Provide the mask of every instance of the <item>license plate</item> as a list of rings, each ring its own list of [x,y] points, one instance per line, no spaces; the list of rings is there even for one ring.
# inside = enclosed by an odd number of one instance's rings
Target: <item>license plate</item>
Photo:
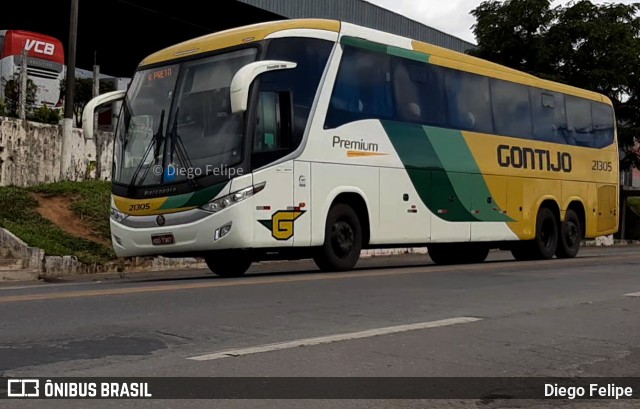
[[[169,245],[174,243],[174,238],[173,234],[163,234],[161,235],[157,235],[151,236],[152,244],[155,245]]]

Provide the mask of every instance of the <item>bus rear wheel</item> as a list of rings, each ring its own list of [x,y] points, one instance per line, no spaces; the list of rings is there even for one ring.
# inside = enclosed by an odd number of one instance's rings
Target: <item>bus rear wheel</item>
[[[325,230],[325,238],[322,247],[318,248],[315,253],[313,259],[317,266],[323,271],[347,271],[352,269],[358,261],[362,246],[362,229],[360,221],[356,213],[349,205],[342,203],[338,203],[331,208],[328,215]]]
[[[204,257],[206,263],[209,269],[217,276],[227,278],[238,277],[243,276],[252,264],[251,258],[239,251],[228,251],[223,252],[216,252]]]
[[[561,223],[559,240],[556,255],[559,258],[574,258],[577,254],[580,248],[583,232],[580,219],[575,211],[571,209],[567,209],[565,216],[565,220]]]
[[[482,263],[488,255],[489,251],[489,247],[479,243],[456,243],[454,244],[431,244],[427,246],[429,255],[433,262],[440,265]]]
[[[512,254],[516,260],[544,260],[551,259],[557,251],[559,238],[558,226],[558,222],[552,210],[546,207],[541,207],[538,213],[536,221],[536,234],[533,240],[526,241],[515,243],[511,251]]]

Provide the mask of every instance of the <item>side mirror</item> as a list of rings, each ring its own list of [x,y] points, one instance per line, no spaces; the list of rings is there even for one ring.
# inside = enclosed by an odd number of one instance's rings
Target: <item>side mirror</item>
[[[251,63],[238,70],[232,80],[230,88],[231,108],[232,113],[237,113],[246,111],[247,107],[249,90],[252,83],[258,76],[264,73],[277,70],[292,69],[296,67],[298,63],[284,61],[270,60],[264,60]]]
[[[84,108],[82,118],[82,126],[84,133],[85,139],[92,139],[94,131],[94,117],[95,109],[99,106],[116,100],[125,99],[126,91],[122,90],[118,90],[99,95],[88,102]]]

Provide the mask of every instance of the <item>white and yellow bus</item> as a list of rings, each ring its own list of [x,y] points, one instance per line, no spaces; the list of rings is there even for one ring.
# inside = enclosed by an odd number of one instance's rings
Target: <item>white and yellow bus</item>
[[[516,259],[542,259],[575,257],[582,239],[611,234],[618,229],[618,156],[614,115],[610,101],[604,95],[548,81],[509,68],[421,42],[343,22],[324,20],[289,20],[242,27],[190,40],[150,55],[141,62],[128,90],[101,95],[89,103],[84,115],[85,132],[92,133],[93,111],[98,104],[125,98],[115,137],[111,222],[113,245],[118,256],[203,256],[213,272],[221,276],[241,276],[255,260],[312,258],[322,270],[336,271],[353,269],[362,249],[425,246],[436,264],[482,262],[491,248],[510,249]]]

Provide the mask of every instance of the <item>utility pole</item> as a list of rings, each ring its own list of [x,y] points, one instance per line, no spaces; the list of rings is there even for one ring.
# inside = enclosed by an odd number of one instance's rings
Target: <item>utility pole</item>
[[[94,56],[93,77],[93,86],[92,97],[94,98],[99,95],[99,79],[100,67],[97,63],[97,53],[98,52],[94,51]]]
[[[71,165],[71,140],[73,129],[74,99],[75,83],[76,57],[77,30],[78,22],[78,6],[79,0],[70,0],[70,16],[69,27],[68,50],[66,77],[66,87],[64,113],[62,142],[60,172],[61,179],[66,179],[66,171]]]
[[[102,147],[100,137],[96,131],[98,128],[98,114],[97,109],[94,115],[94,132],[95,138],[94,140],[96,148],[96,163],[95,176],[97,180],[101,180],[102,152]],[[100,67],[97,63],[97,52],[94,52],[93,80],[92,98],[97,97],[100,93],[99,84],[100,86]]]
[[[100,75],[100,67],[97,63],[97,58],[96,56],[97,52],[94,52],[94,56],[93,77],[92,98],[97,97],[100,93],[99,89],[100,81],[99,77]],[[98,117],[97,109],[94,115],[94,131],[97,129]]]
[[[19,119],[24,120],[26,119],[27,89],[27,81],[28,77],[27,70],[27,62],[28,52],[25,48],[22,52],[21,66],[19,78],[20,82],[19,103]]]

